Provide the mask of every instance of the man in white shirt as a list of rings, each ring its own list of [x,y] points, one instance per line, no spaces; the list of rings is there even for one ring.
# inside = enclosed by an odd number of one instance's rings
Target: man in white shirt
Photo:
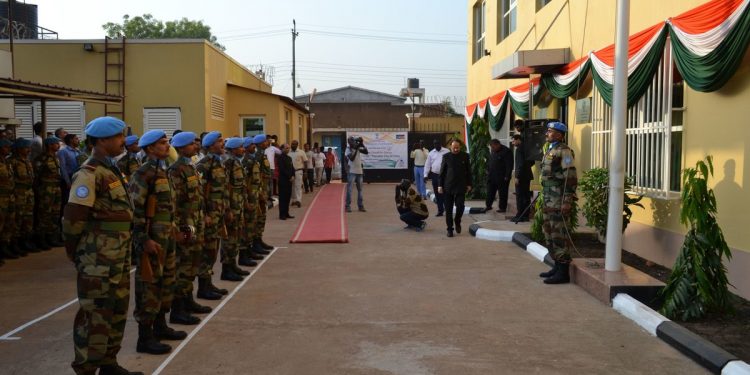
[[[414,148],[410,156],[414,161],[414,181],[416,185],[417,190],[424,200],[426,197],[426,191],[424,177],[424,169],[426,161],[428,155],[428,151],[423,147],[423,141],[420,140],[419,142],[415,144]]]
[[[304,165],[304,187],[306,193],[313,192],[314,182],[314,169],[313,150],[312,152],[309,142],[304,145],[304,151],[307,159]]]
[[[345,156],[348,163],[347,184],[346,203],[346,212],[352,212],[351,207],[351,202],[352,184],[356,184],[358,192],[358,199],[357,201],[360,212],[366,212],[363,203],[362,185],[363,181],[363,172],[364,166],[361,155],[364,154],[368,154],[369,152],[365,146],[361,137],[349,137],[347,141],[349,147],[346,149]]]
[[[436,197],[436,202],[438,210],[437,216],[443,216],[444,210],[444,199],[443,194],[438,192],[439,181],[439,177],[443,156],[449,152],[446,148],[442,148],[440,141],[436,140],[433,143],[434,149],[430,151],[425,162],[424,175],[425,179],[430,178],[432,182],[433,191]]]
[[[273,135],[269,137],[271,139],[269,145],[264,152],[269,162],[271,175],[271,179],[269,181],[269,198],[274,195],[278,195],[276,189],[277,191],[277,183],[275,173],[275,164],[276,156],[282,153],[280,149],[275,146],[276,141]]]
[[[43,122],[38,122],[33,125],[33,129],[34,135],[31,141],[32,142],[30,154],[29,158],[33,161],[37,157],[42,154],[43,150],[44,150],[42,133],[43,129]]]
[[[301,202],[303,178],[305,170],[305,165],[308,159],[304,151],[298,148],[299,143],[296,139],[291,144],[291,150],[287,155],[292,159],[292,163],[295,171],[295,177],[292,196],[290,205],[297,205],[297,207],[301,207]]]

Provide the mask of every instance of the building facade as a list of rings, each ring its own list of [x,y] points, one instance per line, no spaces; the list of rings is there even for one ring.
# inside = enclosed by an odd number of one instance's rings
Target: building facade
[[[732,260],[727,263],[730,281],[739,295],[750,299],[750,238],[744,235],[750,204],[746,198],[750,184],[750,133],[744,123],[750,112],[750,57],[746,45],[733,38],[745,32],[750,10],[747,0],[699,0],[665,1],[631,0],[630,4],[629,105],[626,141],[626,174],[634,180],[634,191],[643,196],[644,209],[635,208],[633,218],[624,235],[624,249],[671,268],[681,247],[687,229],[679,222],[681,170],[710,155],[714,158],[715,173],[709,182],[717,195],[718,220],[733,254]],[[563,120],[569,127],[568,142],[574,150],[579,173],[594,167],[608,167],[611,127],[611,94],[616,1],[516,0],[469,0],[467,4],[470,32],[467,56],[468,88],[467,122],[477,115],[503,122],[505,128],[515,118],[549,118]],[[734,60],[701,83],[693,76],[701,57],[724,48],[727,43],[735,43]],[[713,35],[716,43],[708,44],[695,35]],[[728,42],[720,44],[723,36]]]

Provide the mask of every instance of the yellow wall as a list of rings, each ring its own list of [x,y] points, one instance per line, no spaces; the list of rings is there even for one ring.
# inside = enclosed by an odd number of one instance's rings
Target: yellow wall
[[[269,135],[274,134],[278,136],[280,144],[292,139],[296,139],[303,143],[306,139],[308,117],[307,113],[287,104],[276,95],[233,86],[228,89],[229,98],[226,125],[226,134],[233,135],[240,135],[240,118],[245,117],[265,117],[265,133]],[[290,138],[286,133],[284,119],[284,109],[290,110],[292,115],[294,132]],[[299,115],[302,115],[303,122],[301,130],[298,126]]]
[[[683,167],[689,167],[709,154],[714,156],[715,174],[712,184],[716,192],[719,209],[719,220],[730,247],[744,251],[750,251],[750,238],[743,233],[750,207],[750,200],[746,199],[750,183],[750,133],[746,125],[750,112],[750,55],[746,54],[742,65],[729,84],[717,92],[705,94],[686,89],[683,141]],[[569,47],[572,61],[591,51],[600,49],[614,43],[616,1],[576,1],[554,0],[535,14],[535,1],[518,1],[518,24],[515,32],[498,45],[497,34],[499,0],[487,0],[487,25],[485,46],[492,54],[472,63],[473,35],[473,7],[480,1],[468,0],[467,5],[470,42],[467,58],[468,85],[467,92],[468,103],[476,102],[527,80],[491,80],[491,67],[517,50],[562,48]],[[648,0],[631,0],[630,35],[702,4],[707,0],[658,1]],[[645,198],[643,202],[646,210],[635,209],[633,221],[677,233],[685,234],[685,229],[679,222],[679,200],[662,200]],[[579,174],[590,167],[591,124],[575,124],[575,99],[569,100],[569,143],[576,152]],[[590,87],[582,90],[583,95],[591,95]]]

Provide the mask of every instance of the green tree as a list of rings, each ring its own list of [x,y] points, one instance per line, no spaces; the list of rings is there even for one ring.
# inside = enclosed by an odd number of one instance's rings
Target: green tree
[[[218,43],[216,36],[212,35],[210,26],[206,25],[201,21],[195,21],[184,18],[179,20],[163,22],[154,18],[151,14],[145,14],[142,16],[136,16],[132,18],[127,14],[123,16],[123,23],[118,23],[108,22],[102,26],[108,37],[113,37],[123,36],[127,38],[140,39],[205,39],[224,52],[225,47]]]

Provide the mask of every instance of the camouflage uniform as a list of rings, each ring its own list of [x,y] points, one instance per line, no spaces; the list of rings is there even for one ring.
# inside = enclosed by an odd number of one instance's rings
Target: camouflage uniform
[[[133,236],[133,258],[138,265],[135,275],[135,281],[136,307],[134,311],[134,315],[137,322],[142,325],[148,326],[152,325],[161,311],[168,311],[171,307],[175,277],[175,247],[173,215],[174,211],[174,193],[171,187],[163,162],[153,159],[148,159],[131,177],[129,188],[129,193],[134,205]],[[145,242],[150,239],[158,243],[161,247],[163,253],[158,255],[150,255],[148,260],[154,275],[152,280],[144,280],[141,264]],[[149,195],[156,195],[156,208],[154,216],[150,220],[150,230],[147,229],[146,205]]]
[[[14,176],[15,183],[14,187],[15,201],[15,221],[13,237],[17,240],[22,239],[29,239],[33,233],[34,194],[33,189],[34,173],[31,161],[15,153],[9,160]]]
[[[0,215],[0,244],[8,246],[13,239],[15,216],[15,200],[14,189],[15,185],[14,181],[13,172],[9,160],[0,155],[0,211],[3,215]]]
[[[258,190],[259,213],[255,222],[256,224],[254,231],[254,238],[258,239],[262,238],[264,232],[268,207],[267,205],[271,193],[268,188],[272,176],[272,172],[269,161],[266,156],[263,149],[259,146],[256,152],[255,159],[260,168],[260,180],[261,184]]]
[[[63,227],[68,255],[73,259],[78,273],[77,280],[78,297],[80,306],[74,322],[74,337],[75,359],[71,365],[77,374],[93,374],[99,366],[116,364],[116,356],[120,349],[128,311],[130,287],[131,232],[133,207],[126,190],[127,185],[118,169],[106,159],[90,158],[73,176],[69,201],[65,211]]]
[[[543,189],[544,206],[543,211],[543,229],[548,248],[553,259],[560,263],[570,263],[571,259],[568,248],[568,243],[565,226],[569,222],[569,218],[562,214],[561,207],[564,205],[571,206],[576,199],[577,178],[576,169],[574,165],[574,153],[567,145],[561,142],[551,144],[542,161],[541,170],[541,181]]]
[[[58,220],[60,213],[62,194],[60,182],[62,178],[60,168],[59,161],[56,155],[45,152],[36,158],[34,162],[35,184],[37,204],[36,205],[36,214],[38,225],[38,231],[37,235],[41,237],[50,236],[57,236],[60,230]]]
[[[207,225],[204,232],[205,248],[202,261],[198,273],[199,278],[210,279],[213,273],[212,269],[217,259],[220,239],[224,236],[223,230],[225,213],[229,205],[229,197],[227,187],[228,180],[226,172],[221,162],[220,156],[212,153],[210,153],[198,162],[196,167],[201,176],[201,184],[203,188],[203,192],[205,207],[205,215],[211,219],[211,225]]]
[[[244,229],[243,213],[245,205],[246,188],[245,179],[245,175],[241,160],[235,156],[230,155],[224,163],[224,168],[227,173],[228,179],[227,190],[229,200],[226,213],[231,213],[232,217],[231,221],[227,220],[226,223],[228,236],[227,240],[222,242],[222,263],[235,266]]]
[[[257,221],[261,214],[261,210],[260,206],[265,206],[265,204],[259,204],[260,189],[264,186],[268,185],[261,185],[260,166],[256,159],[257,154],[246,153],[242,162],[246,177],[245,181],[246,191],[246,197],[244,215],[245,228],[243,235],[244,243],[249,244],[256,239],[256,235]]]
[[[77,165],[82,166],[87,160],[90,156],[91,155],[85,151],[87,150],[81,150],[76,157],[76,159]]]
[[[127,179],[130,179],[133,174],[138,170],[142,164],[138,159],[135,153],[129,152],[119,160],[117,164],[121,172],[125,175]]]
[[[175,298],[192,296],[193,285],[202,257],[203,234],[204,228],[204,214],[203,193],[198,174],[190,158],[181,157],[168,168],[168,175],[175,192],[175,224],[178,229],[191,225],[195,230],[191,242],[178,242],[176,248],[176,263]]]

